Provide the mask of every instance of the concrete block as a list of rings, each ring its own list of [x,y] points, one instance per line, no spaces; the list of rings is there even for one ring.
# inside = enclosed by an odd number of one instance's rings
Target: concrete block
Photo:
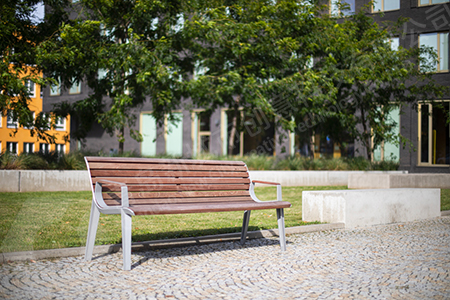
[[[400,174],[390,173],[382,174],[367,173],[363,174],[351,174],[348,179],[348,188],[353,189],[375,189],[398,188],[437,188],[450,189],[450,174],[434,174],[430,173],[424,174]]]
[[[18,171],[12,170],[1,170],[0,173],[0,192],[17,192],[19,191],[20,181],[20,175]]]
[[[27,171],[20,171],[20,192],[47,191],[86,191],[90,190],[90,183],[88,171],[65,171],[43,170],[31,170]]]
[[[383,224],[406,222],[437,217],[441,216],[440,207],[440,189],[369,189],[367,190],[343,190],[321,191],[304,191],[302,194],[302,217],[303,221],[317,221],[331,223],[345,223],[345,228],[352,228],[369,226]]]

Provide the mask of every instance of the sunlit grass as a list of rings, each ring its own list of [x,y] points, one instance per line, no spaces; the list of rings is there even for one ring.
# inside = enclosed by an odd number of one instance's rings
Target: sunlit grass
[[[0,252],[9,252],[85,246],[91,202],[91,192],[35,192],[33,193],[0,193]],[[223,233],[241,232],[243,212],[225,212],[215,213],[172,215],[138,216],[133,218],[133,242],[184,237],[190,237]],[[302,204],[301,197],[302,191],[319,190],[346,189],[346,186],[322,186],[320,187],[283,187],[283,200],[291,202],[293,206],[285,210],[285,217],[286,227],[305,225],[301,220],[302,212]],[[120,215],[101,215],[96,241],[96,244],[113,244],[121,242],[121,226]],[[249,227],[249,231],[277,228],[276,211],[270,210],[252,211]],[[256,194],[262,200],[276,200],[276,187],[256,187]],[[441,210],[450,210],[450,190],[442,189],[441,194]]]
[[[448,210],[450,210],[450,189],[441,189],[441,211]]]

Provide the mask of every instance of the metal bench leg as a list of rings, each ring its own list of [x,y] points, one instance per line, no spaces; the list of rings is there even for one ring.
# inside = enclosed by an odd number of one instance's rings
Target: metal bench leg
[[[85,261],[90,261],[92,258],[95,241],[99,220],[100,212],[99,210],[93,201],[92,202],[88,231],[86,244],[85,253]]]
[[[244,245],[246,241],[247,234],[249,222],[250,216],[251,211],[249,210],[245,211],[244,210],[243,224],[242,226],[241,241],[240,240],[241,245]]]
[[[122,241],[123,263],[123,270],[131,270],[131,252],[132,230],[132,216],[126,214],[122,209],[121,213],[122,227]]]
[[[278,226],[280,243],[281,249],[282,251],[286,251],[286,244],[285,231],[284,212],[283,208],[279,208],[281,209],[277,209],[277,214]]]

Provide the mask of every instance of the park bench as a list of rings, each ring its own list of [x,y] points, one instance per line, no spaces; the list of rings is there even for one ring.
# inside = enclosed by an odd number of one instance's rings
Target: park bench
[[[280,244],[282,251],[286,250],[284,215],[283,209],[291,206],[290,202],[282,201],[281,184],[263,181],[251,181],[246,164],[238,161],[207,161],[183,159],[114,158],[108,157],[85,157],[85,159],[90,177],[93,197],[87,239],[85,257],[86,261],[92,260],[93,251],[100,213],[109,214],[120,214],[122,222],[122,235],[123,269],[130,270],[131,266],[132,216],[139,215],[178,214],[236,211],[244,211],[243,223],[241,237],[241,244],[245,243],[251,210],[276,209],[278,222]],[[277,185],[277,201],[259,201],[255,195],[254,190],[255,183]]]

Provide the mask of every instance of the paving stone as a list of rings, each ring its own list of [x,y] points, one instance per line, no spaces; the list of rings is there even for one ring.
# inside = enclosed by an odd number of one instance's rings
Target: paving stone
[[[338,230],[291,235],[287,237],[287,251],[281,253],[277,238],[249,239],[244,247],[237,242],[230,242],[132,253],[133,270],[122,272],[122,254],[118,253],[99,256],[87,263],[81,256],[31,262],[11,262],[0,265],[0,299],[234,299],[412,299],[450,299],[450,216],[429,220],[349,230]]]

